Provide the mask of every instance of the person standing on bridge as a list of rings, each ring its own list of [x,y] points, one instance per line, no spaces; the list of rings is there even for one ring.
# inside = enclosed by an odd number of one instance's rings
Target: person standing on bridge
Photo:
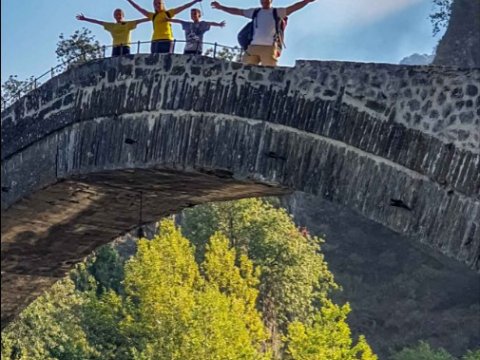
[[[215,22],[209,22],[201,20],[201,16],[202,14],[200,9],[195,8],[191,10],[191,22],[187,21],[172,19],[167,19],[169,22],[181,24],[184,31],[185,32],[186,42],[184,50],[184,54],[195,55],[202,55],[203,49],[203,36],[212,26],[225,27],[225,20],[219,23]]]
[[[149,18],[129,21],[124,21],[124,13],[122,9],[115,9],[113,16],[116,21],[116,23],[100,21],[95,19],[88,18],[81,14],[76,16],[77,20],[84,21],[100,25],[111,34],[113,40],[112,57],[130,54],[131,32],[138,24],[149,21]]]
[[[283,46],[283,34],[288,16],[316,0],[303,0],[284,8],[273,8],[272,5],[273,0],[260,0],[261,8],[256,8],[244,9],[229,7],[222,5],[217,1],[213,1],[210,5],[214,8],[228,13],[234,15],[243,16],[253,20],[246,36],[246,44],[241,46],[246,46],[243,61],[245,64],[271,66],[276,66]],[[242,35],[243,29],[239,36],[239,42]]]
[[[169,53],[173,52],[173,43],[174,39],[171,24],[167,20],[172,18],[179,13],[199,2],[203,0],[194,0],[188,3],[173,9],[167,10],[165,4],[164,0],[154,0],[153,4],[155,12],[150,12],[141,7],[132,0],[127,0],[131,5],[150,20],[153,22],[153,31],[151,47],[151,53]]]

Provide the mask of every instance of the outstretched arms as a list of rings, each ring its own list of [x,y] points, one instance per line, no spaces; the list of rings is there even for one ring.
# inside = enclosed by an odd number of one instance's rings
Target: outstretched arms
[[[227,22],[223,21],[219,23],[215,22],[205,22],[209,25],[212,26],[223,27],[221,28],[225,27],[226,23]]]
[[[180,24],[189,23],[186,21],[176,19],[168,18],[165,20],[168,22]]]
[[[133,20],[133,23],[134,21],[137,25],[141,23],[148,22],[151,20],[148,18],[143,18],[141,19]]]
[[[132,6],[142,14],[147,17],[149,16],[150,12],[145,9],[141,7],[132,0],[127,0]]]
[[[216,9],[221,10],[228,13],[233,15],[244,16],[244,10],[242,9],[230,7],[227,7],[222,5],[217,1],[213,1],[211,4],[212,8]]]
[[[294,12],[295,12],[301,9],[310,3],[315,1],[317,0],[302,0],[286,8],[286,12],[287,16],[288,16]]]
[[[105,22],[94,19],[88,18],[86,17],[81,13],[76,16],[76,18],[77,20],[84,21],[96,24],[103,26]]]
[[[214,26],[221,27],[223,28],[226,24],[226,22],[225,21],[219,22],[221,23],[204,21],[204,23],[208,24],[210,26]],[[187,24],[190,22],[176,19],[169,19],[171,18],[165,20],[172,23],[183,24]]]
[[[192,6],[198,2],[200,2],[203,0],[194,0],[188,3],[178,7],[172,10],[173,11],[175,15]]]

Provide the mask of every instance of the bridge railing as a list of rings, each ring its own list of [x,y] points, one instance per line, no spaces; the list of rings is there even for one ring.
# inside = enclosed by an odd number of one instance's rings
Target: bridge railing
[[[1,109],[2,111],[28,93],[33,90],[37,89],[43,82],[56,76],[69,69],[73,64],[77,64],[99,59],[110,57],[111,49],[115,46],[111,45],[101,45],[97,52],[91,53],[83,52],[51,68],[40,75],[34,78],[25,85],[20,88],[14,95],[10,96],[8,100],[2,95]],[[229,61],[240,60],[243,54],[243,49],[237,46],[230,46],[217,43],[203,42],[202,44],[203,50],[202,55],[214,58],[221,58]],[[138,41],[126,44],[130,46],[130,54],[146,54],[150,53],[150,46],[153,41]],[[186,44],[186,40],[173,40],[172,49],[171,53],[184,53],[178,50],[183,49],[182,45]],[[128,55],[119,55],[123,57]],[[89,54],[90,58],[86,59]]]

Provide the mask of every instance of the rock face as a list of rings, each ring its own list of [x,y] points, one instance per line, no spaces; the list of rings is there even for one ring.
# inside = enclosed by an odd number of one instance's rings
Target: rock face
[[[480,68],[480,0],[454,0],[452,6],[452,11],[450,20],[445,34],[438,46],[434,63],[435,65],[454,66],[466,68]]]
[[[477,269],[480,243],[480,187],[479,104],[480,71],[375,64],[299,61],[294,68],[260,68],[206,58],[175,55],[137,55],[91,62],[60,75],[20,100],[2,114],[2,327],[35,297],[96,247],[113,239],[139,224],[153,222],[161,217],[202,202],[303,191],[340,204],[395,231],[409,236]]]

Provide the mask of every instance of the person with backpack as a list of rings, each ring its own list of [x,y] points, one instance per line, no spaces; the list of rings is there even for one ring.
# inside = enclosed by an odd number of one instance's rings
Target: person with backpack
[[[153,0],[154,12],[150,12],[141,7],[132,0],[127,0],[135,9],[152,21],[153,25],[153,31],[151,47],[151,53],[169,53],[173,52],[173,43],[174,39],[171,24],[167,20],[172,18],[179,13],[199,2],[203,0],[194,0],[188,3],[173,9],[167,10],[165,4],[164,0]]]
[[[317,0],[303,0],[284,8],[276,8],[272,7],[273,0],[260,0],[261,8],[242,9],[222,5],[217,1],[213,1],[210,5],[214,8],[228,13],[234,15],[243,16],[253,20],[245,26],[239,34],[239,43],[245,51],[243,63],[253,65],[276,66],[284,44],[283,35],[286,25],[288,16]]]
[[[186,42],[184,50],[184,54],[191,55],[201,55],[203,51],[203,36],[212,26],[225,27],[225,20],[219,23],[215,22],[210,22],[201,20],[202,13],[200,9],[195,8],[191,10],[191,21],[186,21],[174,19],[167,19],[169,22],[181,24],[184,31],[185,32]]]
[[[129,21],[125,21],[124,17],[124,13],[122,9],[115,9],[113,16],[116,22],[107,22],[85,17],[82,13],[76,16],[77,20],[84,21],[100,25],[111,34],[113,40],[112,57],[131,54],[130,53],[131,31],[136,28],[138,24],[149,21],[147,18]]]

